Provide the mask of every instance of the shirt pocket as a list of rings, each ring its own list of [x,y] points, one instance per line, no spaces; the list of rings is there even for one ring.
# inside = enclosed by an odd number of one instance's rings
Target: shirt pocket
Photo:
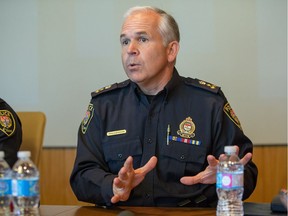
[[[166,175],[167,180],[172,178],[173,179],[177,178],[178,179],[184,176],[193,176],[197,174],[204,169],[202,168],[206,166],[206,150],[200,145],[193,145],[174,141],[170,141],[168,145],[163,146],[161,154],[163,159],[163,165],[165,168]]]
[[[135,138],[135,139],[126,140],[122,140],[110,142],[103,143],[103,148],[105,159],[106,163],[107,162],[111,172],[114,174],[118,174],[119,170],[122,168],[125,161],[128,157],[128,156],[132,156],[133,158],[133,167],[137,169],[140,165],[141,158],[142,152],[142,146],[139,138]]]

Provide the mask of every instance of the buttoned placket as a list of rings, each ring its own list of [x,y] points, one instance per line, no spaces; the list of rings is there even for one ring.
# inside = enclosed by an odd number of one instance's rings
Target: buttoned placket
[[[148,116],[146,122],[145,128],[144,143],[142,159],[141,166],[145,165],[149,159],[153,156],[155,156],[157,141],[158,128],[159,118],[159,113],[160,113],[163,101],[163,94],[162,94],[155,96],[155,97],[149,106],[149,111]],[[154,174],[154,170],[150,172],[149,172],[144,179],[146,187],[143,191],[143,202],[147,205],[153,205],[153,198],[154,200],[153,192],[154,194],[153,188]]]

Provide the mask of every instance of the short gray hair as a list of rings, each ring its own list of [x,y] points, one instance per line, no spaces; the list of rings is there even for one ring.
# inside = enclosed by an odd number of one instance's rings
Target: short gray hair
[[[126,18],[134,13],[139,12],[147,12],[152,11],[156,13],[160,16],[160,20],[158,28],[159,32],[162,36],[164,45],[167,46],[170,42],[175,41],[181,42],[180,41],[180,34],[178,25],[174,18],[163,10],[155,7],[149,6],[138,6],[130,8],[124,15],[124,18]]]

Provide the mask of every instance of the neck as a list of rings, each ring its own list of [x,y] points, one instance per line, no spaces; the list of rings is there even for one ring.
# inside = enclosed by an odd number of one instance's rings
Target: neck
[[[137,84],[143,93],[147,95],[156,95],[161,91],[162,91],[167,84],[170,80],[172,76],[173,72],[173,70],[169,73],[167,73],[163,75],[158,75],[161,76],[159,80],[156,81],[158,82],[150,83],[137,83]]]

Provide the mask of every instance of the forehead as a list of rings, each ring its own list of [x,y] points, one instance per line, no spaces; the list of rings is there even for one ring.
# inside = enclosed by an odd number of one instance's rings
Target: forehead
[[[128,16],[123,23],[121,32],[122,34],[126,34],[136,32],[147,32],[148,34],[154,32],[155,32],[155,30],[158,26],[159,18],[160,18],[158,14],[152,11],[147,11],[143,12],[135,12]]]

